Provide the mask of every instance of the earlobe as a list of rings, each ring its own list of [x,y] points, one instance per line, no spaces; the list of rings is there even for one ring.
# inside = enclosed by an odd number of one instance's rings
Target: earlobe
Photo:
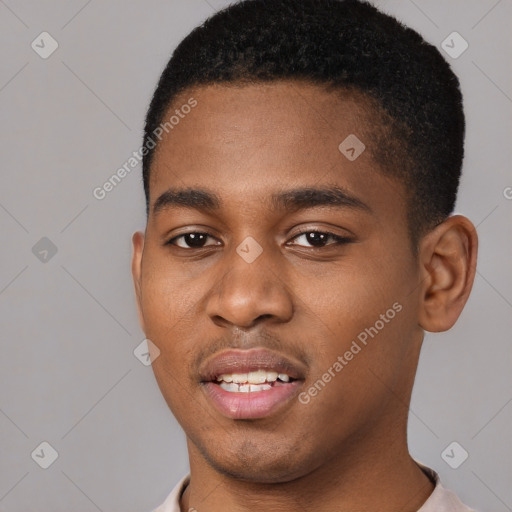
[[[142,260],[144,245],[144,234],[140,231],[138,231],[133,234],[132,239],[133,250],[132,257],[132,263],[131,267],[135,293],[136,303],[138,313],[139,323],[143,332],[145,333],[145,326],[142,305],[142,287],[141,283],[142,273]]]
[[[421,266],[421,283],[419,301],[419,325],[427,331],[436,332],[446,331],[454,325],[468,299],[474,280],[476,269],[478,239],[475,227],[467,218],[461,215],[454,215],[441,223],[424,237],[421,243],[419,259]]]

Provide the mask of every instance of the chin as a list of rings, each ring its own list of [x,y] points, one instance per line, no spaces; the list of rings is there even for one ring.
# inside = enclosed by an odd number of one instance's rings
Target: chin
[[[244,463],[240,461],[209,461],[213,468],[218,472],[228,477],[243,481],[250,483],[271,484],[289,482],[303,475],[295,466],[292,471],[291,473],[291,467],[288,462],[280,461],[269,462],[265,464],[261,464],[257,467],[249,467]]]
[[[260,444],[246,439],[238,443],[227,438],[228,448],[217,442],[215,450],[200,450],[210,466],[223,475],[243,481],[257,483],[281,483],[288,482],[306,474],[311,470],[311,465],[304,461],[298,460],[297,448],[292,446],[287,447],[282,444],[277,448],[264,443]]]

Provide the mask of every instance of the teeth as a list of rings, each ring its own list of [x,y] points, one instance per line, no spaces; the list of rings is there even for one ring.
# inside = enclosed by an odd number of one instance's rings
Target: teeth
[[[274,382],[276,381],[278,377],[278,373],[273,371],[269,371],[271,372],[266,372],[266,381],[269,382]]]
[[[221,388],[227,391],[232,392],[238,392],[239,388],[239,385],[234,383],[231,383],[221,382],[220,385]]]
[[[232,373],[234,374],[223,374],[216,378],[217,382],[233,383],[238,384],[262,384],[266,382],[270,383],[275,382],[278,378],[284,382],[289,382],[291,378],[287,375],[273,371],[267,371],[263,369],[261,369],[243,374]]]
[[[238,384],[234,383],[220,382],[220,387],[225,390],[231,392],[239,392],[243,393],[252,392],[256,392],[268,390],[273,387],[269,384]]]
[[[265,382],[267,378],[267,372],[264,370],[259,370],[255,371],[252,371],[248,373],[248,382],[252,384],[260,384]]]
[[[250,390],[251,392],[268,390],[272,388],[273,387],[269,384],[255,385],[250,384]]]

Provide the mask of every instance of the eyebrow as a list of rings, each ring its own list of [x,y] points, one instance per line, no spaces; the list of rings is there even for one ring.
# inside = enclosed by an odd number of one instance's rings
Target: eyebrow
[[[284,210],[293,211],[322,206],[331,206],[359,210],[374,213],[368,205],[346,190],[336,185],[329,185],[321,187],[304,187],[277,192],[272,194],[269,199],[270,209],[274,211]],[[180,189],[170,188],[159,196],[155,202],[152,211],[155,216],[162,211],[171,208],[188,208],[213,213],[220,210],[223,203],[220,197],[213,192],[203,188],[186,188]]]

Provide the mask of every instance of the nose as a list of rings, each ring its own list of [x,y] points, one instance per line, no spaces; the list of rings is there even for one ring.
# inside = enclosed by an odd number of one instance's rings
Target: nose
[[[289,321],[293,314],[293,304],[291,295],[284,279],[279,273],[276,265],[272,265],[270,250],[266,250],[254,261],[248,264],[234,249],[230,255],[226,255],[221,271],[221,275],[211,292],[206,305],[206,312],[213,322],[221,326],[231,325],[247,329],[263,321],[269,322],[284,323]]]

